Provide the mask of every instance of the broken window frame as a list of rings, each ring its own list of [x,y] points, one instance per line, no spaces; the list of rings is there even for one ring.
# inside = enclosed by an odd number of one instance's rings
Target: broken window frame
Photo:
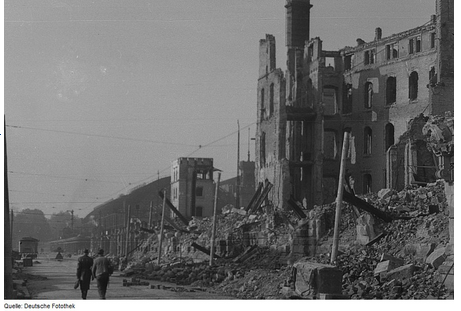
[[[364,53],[364,65],[370,65],[376,63],[376,49],[373,48],[373,49],[366,50]]]

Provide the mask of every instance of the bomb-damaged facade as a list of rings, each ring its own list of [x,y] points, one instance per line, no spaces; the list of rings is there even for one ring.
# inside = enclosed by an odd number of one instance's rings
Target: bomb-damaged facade
[[[436,0],[434,13],[424,25],[392,35],[383,37],[381,28],[376,28],[373,41],[367,42],[357,39],[354,47],[346,47],[338,51],[323,51],[321,38],[309,38],[309,22],[312,5],[309,0],[288,0],[286,4],[286,30],[287,68],[285,73],[276,67],[275,38],[268,34],[265,39],[260,40],[259,51],[259,65],[256,144],[256,183],[271,182],[274,186],[267,198],[278,208],[285,208],[287,200],[291,197],[308,208],[333,201],[336,195],[343,133],[347,131],[352,134],[347,159],[347,170],[354,180],[355,193],[366,193],[384,188],[402,189],[405,185],[431,182],[435,180],[441,164],[427,149],[417,122],[411,121],[420,116],[437,115],[454,110],[454,80],[453,49],[454,43],[453,0]]]

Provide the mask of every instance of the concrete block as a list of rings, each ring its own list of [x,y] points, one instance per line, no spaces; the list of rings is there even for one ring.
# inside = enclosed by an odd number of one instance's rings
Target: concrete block
[[[397,279],[395,280],[400,280],[408,278],[411,278],[416,268],[413,264],[407,264],[409,265],[402,266],[394,269],[385,274],[383,274],[384,279],[388,280]]]
[[[336,267],[317,263],[309,262],[304,258],[292,264],[296,270],[295,279],[295,290],[297,294],[304,296],[311,295],[315,295],[319,293],[330,294],[342,294],[342,271]]]
[[[426,262],[428,264],[429,264],[436,269],[445,261],[446,257],[445,251],[445,247],[443,247],[435,250],[427,257]]]

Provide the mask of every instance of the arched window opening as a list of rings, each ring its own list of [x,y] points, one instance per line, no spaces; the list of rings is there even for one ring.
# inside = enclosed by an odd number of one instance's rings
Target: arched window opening
[[[418,96],[418,73],[414,71],[414,72],[411,73],[409,79],[409,99],[412,100],[416,100]]]
[[[394,128],[393,124],[389,123],[385,126],[385,151],[386,151],[395,143],[394,139]]]
[[[367,155],[371,155],[372,153],[372,131],[370,127],[365,127],[364,132],[364,154]]]

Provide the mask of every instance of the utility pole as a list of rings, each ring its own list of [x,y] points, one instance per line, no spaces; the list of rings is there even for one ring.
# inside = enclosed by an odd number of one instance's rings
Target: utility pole
[[[158,253],[157,264],[160,265],[162,252],[163,233],[164,229],[165,210],[166,202],[166,190],[164,190],[163,195],[163,202],[162,213],[161,224],[159,240],[158,248],[159,246]]]
[[[247,161],[250,162],[250,139],[251,141],[250,134],[250,128],[248,128],[248,157]]]
[[[152,226],[152,222],[153,210],[153,201],[151,201],[150,204],[149,219],[148,226],[149,230]]]
[[[126,226],[126,240],[125,244],[126,250],[125,248],[126,263],[128,263],[129,242],[130,236],[130,225],[131,209],[131,205],[128,205],[127,219]]]
[[[4,116],[4,178],[4,244],[4,297],[7,299],[13,299],[13,291],[12,268],[12,237],[11,235],[9,213],[10,215],[9,206],[9,198],[8,177],[7,154],[6,126],[6,117]]]
[[[237,120],[238,130],[238,134],[237,153],[237,168],[236,187],[236,199],[235,208],[239,209],[240,207],[240,173],[239,175],[240,167],[240,131],[239,120]]]
[[[217,208],[218,194],[220,179],[221,174],[222,173],[218,172],[218,177],[216,185],[214,203],[213,219],[212,232],[211,243],[210,256],[210,260],[209,265],[212,266],[213,264],[214,251],[215,237],[216,227],[217,215],[216,217],[217,212]]]

